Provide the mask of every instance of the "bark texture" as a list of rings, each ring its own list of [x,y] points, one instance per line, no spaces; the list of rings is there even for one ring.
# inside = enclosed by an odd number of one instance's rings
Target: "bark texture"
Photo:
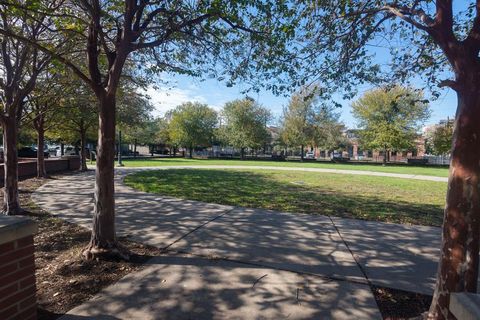
[[[83,253],[84,257],[89,260],[97,257],[112,256],[128,258],[123,249],[117,244],[115,229],[114,174],[115,144],[115,95],[110,95],[106,94],[100,99],[99,108],[99,113],[98,152],[96,162],[96,173],[95,180],[94,201],[93,222],[91,238],[88,246]]]
[[[15,117],[7,116],[9,117],[3,117],[2,125],[3,129],[4,155],[4,198],[3,213],[7,215],[16,215],[21,213],[21,210],[18,198],[18,165],[17,142],[17,125]]]
[[[480,129],[478,123],[480,116],[480,102],[479,98],[480,90],[466,87],[465,90],[458,90],[458,106],[455,124],[447,195],[442,234],[442,249],[437,276],[436,287],[428,319],[454,319],[448,309],[450,293],[455,292],[477,292],[477,284],[479,260],[480,220]]]

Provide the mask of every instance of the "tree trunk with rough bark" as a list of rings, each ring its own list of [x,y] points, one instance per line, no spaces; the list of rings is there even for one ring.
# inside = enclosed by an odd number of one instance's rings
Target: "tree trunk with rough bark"
[[[475,88],[469,90],[457,91],[458,99],[458,106],[455,124],[448,185],[442,235],[442,249],[439,264],[435,291],[428,319],[453,319],[448,309],[451,292],[477,292],[477,286],[479,259],[480,221],[480,127],[478,123],[480,116],[480,90]]]
[[[111,95],[105,94],[99,98],[99,122],[98,151],[96,163],[96,168],[93,218],[92,233],[89,245],[83,252],[84,257],[89,260],[96,257],[109,256],[119,256],[128,259],[123,249],[117,244],[115,230],[114,173],[115,145],[115,94]]]
[[[3,214],[8,215],[16,215],[21,213],[21,210],[18,198],[18,165],[17,142],[17,124],[15,116],[5,116],[2,122],[3,131],[4,153],[4,197]]]
[[[44,125],[45,123],[44,119],[42,115],[40,115],[35,121],[35,126],[37,133],[37,178],[48,178],[46,170],[44,152],[44,143],[45,129]]]

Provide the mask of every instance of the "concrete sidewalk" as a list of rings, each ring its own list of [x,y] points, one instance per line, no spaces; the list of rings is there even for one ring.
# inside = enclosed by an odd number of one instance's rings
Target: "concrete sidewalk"
[[[116,186],[117,228],[119,235],[131,235],[134,239],[169,250],[166,255],[154,259],[149,267],[140,273],[130,275],[103,291],[98,297],[71,311],[66,319],[222,319],[280,318],[297,319],[328,318],[337,319],[370,319],[381,318],[368,283],[427,294],[432,294],[439,250],[440,228],[409,226],[298,214],[276,212],[203,203],[160,196],[136,191],[122,184],[122,177],[133,170],[117,170]],[[93,171],[81,175],[65,176],[44,185],[33,195],[33,200],[44,209],[70,221],[90,228],[94,179]]]

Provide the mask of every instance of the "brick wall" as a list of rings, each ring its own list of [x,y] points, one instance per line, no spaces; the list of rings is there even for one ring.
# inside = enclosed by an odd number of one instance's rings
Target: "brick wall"
[[[69,156],[65,157],[52,159],[45,159],[45,165],[47,173],[52,173],[64,171],[72,171],[80,169],[80,158],[77,156]],[[37,175],[37,166],[36,159],[20,158],[18,165],[18,172],[19,178],[33,177]],[[4,165],[2,162],[0,165],[0,184],[3,185],[4,175]]]
[[[8,320],[12,319],[32,320],[37,318],[35,274],[33,236],[33,234],[19,239],[8,242],[0,245],[0,319]]]

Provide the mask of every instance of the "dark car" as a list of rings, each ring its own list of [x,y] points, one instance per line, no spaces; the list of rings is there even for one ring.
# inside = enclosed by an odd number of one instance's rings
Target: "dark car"
[[[18,157],[29,158],[37,158],[37,150],[31,147],[23,147],[19,149],[18,150]],[[44,157],[47,158],[49,157],[49,152],[45,152],[44,150]]]

